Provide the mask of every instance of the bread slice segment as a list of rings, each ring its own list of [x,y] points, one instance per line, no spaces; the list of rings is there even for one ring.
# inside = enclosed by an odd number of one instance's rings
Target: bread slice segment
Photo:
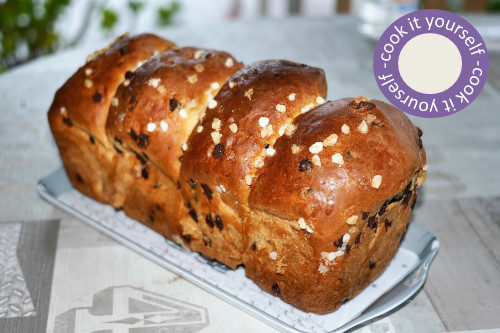
[[[248,240],[243,258],[247,274],[263,288],[300,308],[319,313],[326,313],[334,310],[344,301],[353,297],[380,274],[386,267],[396,250],[409,220],[412,204],[416,198],[415,191],[425,163],[425,152],[419,145],[419,133],[406,116],[395,108],[382,102],[349,98],[326,103],[294,119],[296,129],[293,135],[280,137],[275,144],[276,153],[256,174],[249,198],[250,217],[245,224],[244,232]]]
[[[129,167],[132,178],[123,207],[128,216],[138,220],[183,245],[189,246],[190,238],[183,230],[183,221],[193,221],[178,189],[178,178],[184,153],[189,147],[188,138],[203,117],[208,106],[227,79],[243,66],[228,53],[214,50],[183,47],[162,53],[146,62],[136,70],[128,74],[128,80],[119,86],[113,99],[107,121],[106,128],[109,141],[120,151],[124,159],[134,160]]]
[[[105,126],[112,99],[120,83],[126,80],[125,74],[134,70],[151,57],[175,46],[172,42],[166,40],[151,34],[144,34],[132,37],[123,36],[104,49],[97,52],[89,57],[87,63],[83,66],[57,91],[53,102],[48,113],[49,123],[59,149],[64,166],[72,185],[81,192],[103,203],[108,203],[117,208],[123,206],[128,185],[131,179],[128,175],[127,169],[130,162],[123,159],[113,148],[112,143],[108,141],[105,131]]]
[[[209,109],[198,130],[192,133],[188,142],[189,146],[183,157],[180,180],[180,184],[185,203],[192,215],[196,215],[199,221],[186,226],[185,232],[192,240],[189,247],[234,268],[243,262],[242,256],[247,243],[244,226],[249,216],[248,198],[254,174],[265,165],[267,156],[272,155],[274,142],[281,135],[290,135],[293,131],[293,127],[287,128],[295,117],[324,101],[327,88],[324,73],[321,69],[282,60],[269,60],[249,65],[232,76],[216,96],[213,109]]]

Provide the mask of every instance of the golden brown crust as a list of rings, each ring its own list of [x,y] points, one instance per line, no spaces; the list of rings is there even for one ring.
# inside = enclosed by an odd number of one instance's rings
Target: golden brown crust
[[[282,60],[259,62],[244,68],[226,52],[189,48],[167,51],[149,60],[126,77],[116,69],[107,72],[106,67],[124,57],[118,50],[126,47],[130,58],[120,64],[128,71],[136,66],[138,59],[160,45],[169,49],[173,44],[147,36],[120,40],[88,63],[99,67],[85,73],[85,66],[59,90],[49,113],[49,121],[70,179],[77,189],[99,201],[123,207],[126,213],[181,245],[234,268],[243,264],[249,277],[265,290],[305,311],[319,313],[333,312],[342,302],[355,296],[385,269],[400,243],[416,200],[416,189],[426,179],[425,154],[420,137],[422,133],[398,109],[379,101],[371,101],[365,97],[349,98],[325,103],[326,83],[323,70]],[[93,81],[97,88],[106,87],[98,106],[92,104],[87,112],[88,88],[69,89],[84,81],[82,75],[99,74]],[[75,108],[61,110],[73,98]]]
[[[181,181],[181,187],[188,189],[185,185],[190,179],[214,186],[220,185],[232,189],[225,194],[242,203],[247,203],[249,188],[244,179],[247,175],[252,176],[258,168],[258,159],[265,148],[272,145],[279,136],[281,127],[292,122],[294,117],[298,116],[303,108],[311,104],[310,108],[317,105],[317,97],[325,98],[327,88],[324,72],[320,69],[282,60],[271,60],[256,63],[246,67],[229,79],[216,97],[217,104],[214,109],[208,110],[207,115],[201,124],[203,130],[199,133],[195,130],[189,139],[189,147],[184,156],[182,172],[186,173]],[[215,146],[219,143],[214,136],[220,135],[219,156]],[[287,110],[281,113],[275,109],[281,105]],[[292,102],[289,98],[290,94],[295,95]],[[237,126],[231,130],[233,124]]]
[[[192,227],[185,221],[185,230],[198,230],[198,234],[188,231],[192,240],[189,246],[203,253],[216,251],[218,260],[232,267],[242,263],[241,254],[244,250],[245,238],[244,224],[248,217],[248,196],[250,188],[245,179],[254,175],[264,160],[262,153],[266,148],[270,149],[280,134],[280,128],[292,122],[305,106],[318,104],[316,99],[322,100],[326,93],[326,84],[324,72],[320,69],[282,60],[272,60],[253,64],[240,71],[230,78],[215,98],[216,104],[214,108],[207,110],[207,115],[201,123],[201,132],[194,131],[189,139],[189,146],[183,158],[180,181],[184,198],[192,213],[199,215],[204,222],[211,219],[219,221],[219,228],[213,228],[210,222],[199,225],[191,221]],[[210,242],[208,246],[201,242],[205,238],[220,240]],[[276,110],[279,104],[283,107],[281,111]],[[294,94],[294,98],[289,98],[290,94]]]
[[[106,144],[105,125],[111,100],[114,95],[119,84],[125,80],[125,75],[128,71],[132,71],[154,55],[172,48],[176,45],[152,34],[144,34],[133,37],[121,37],[100,54],[95,55],[70,78],[56,94],[55,101],[59,108],[64,107],[67,111],[67,116],[74,125],[86,132],[93,135],[96,140]]]
[[[126,214],[130,217],[137,220],[163,235],[171,239],[176,235],[180,235],[182,231],[178,221],[183,217],[187,216],[187,211],[183,204],[181,196],[175,183],[159,169],[149,163],[137,163],[134,172],[133,179],[127,190],[127,194],[123,209]],[[147,172],[147,178],[143,177]]]
[[[111,204],[116,207],[121,207],[124,202],[126,189],[131,180],[129,173],[132,161],[129,157],[123,158],[116,153],[108,143],[105,133],[105,125],[111,100],[118,86],[125,78],[125,74],[132,70],[155,54],[173,48],[174,44],[159,37],[149,34],[145,34],[132,37],[122,36],[109,46],[91,56],[86,64],[79,69],[57,92],[48,114],[49,123],[58,146],[65,168],[72,183],[75,188],[101,202]]]
[[[198,122],[209,102],[216,95],[220,88],[232,74],[243,66],[231,56],[224,52],[187,47],[166,52],[150,60],[130,75],[130,83],[126,86],[122,84],[118,89],[115,96],[115,104],[111,106],[106,126],[109,138],[117,144],[142,154],[147,154],[153,163],[162,170],[175,182],[178,178],[180,166],[179,158],[183,155],[183,151],[193,128]],[[232,66],[225,66],[229,58]]]
[[[247,275],[265,290],[292,304],[302,310],[320,314],[334,311],[345,301],[351,299],[380,275],[388,265],[397,248],[406,229],[415,195],[411,194],[409,203],[395,202],[381,215],[374,213],[372,222],[364,221],[358,224],[358,230],[352,235],[341,256],[330,262],[323,258],[311,240],[312,235],[303,230],[298,230],[291,221],[258,211],[252,211],[250,222],[246,231],[250,238],[246,252],[243,256]],[[346,234],[340,233],[323,246],[324,253],[336,253],[343,245],[342,238]]]
[[[314,228],[322,230],[321,235],[328,237],[330,232],[336,232],[330,225],[345,226],[348,218],[355,215],[361,219],[361,211],[370,212],[376,210],[388,198],[404,189],[415,172],[423,166],[425,160],[417,143],[418,135],[414,127],[405,115],[393,107],[380,101],[373,100],[360,109],[351,97],[321,105],[314,110],[295,119],[296,131],[291,137],[284,136],[277,140],[275,147],[276,153],[273,157],[267,158],[264,167],[259,170],[253,182],[249,200],[250,208],[264,211],[287,219],[296,220],[302,217]],[[333,134],[337,135],[337,142],[332,146],[324,146],[323,141]],[[312,145],[319,141],[323,147],[321,151],[315,154],[310,151]],[[311,161],[314,155],[320,156],[321,167],[305,161]],[[377,176],[381,176],[381,182],[378,188],[372,187],[372,181]],[[332,161],[334,154],[340,154],[343,163],[339,164]],[[345,125],[349,126],[349,134],[343,133],[341,128]],[[292,145],[298,146],[300,151],[294,154],[291,149]],[[366,133],[360,132],[362,123],[366,122]],[[369,126],[366,120],[371,116],[375,117]],[[337,219],[338,223],[331,223],[332,218]],[[301,163],[308,167],[301,169]]]
[[[243,259],[247,274],[265,289],[300,308],[319,313],[333,312],[344,300],[354,297],[365,286],[375,279],[386,267],[396,250],[409,218],[418,176],[425,163],[425,153],[419,145],[419,134],[405,115],[390,105],[376,100],[357,102],[352,97],[324,104],[295,119],[296,130],[292,136],[283,136],[275,142],[276,155],[268,158],[254,178],[249,198],[250,219],[246,221],[244,233],[247,238]],[[319,157],[320,163],[312,164],[314,154]],[[324,141],[333,134],[337,135],[336,140]],[[341,154],[341,159],[331,159],[336,154]],[[298,152],[291,149],[294,144],[299,147]]]
[[[213,50],[186,47],[163,53],[147,61],[138,69],[129,75],[129,81],[118,88],[111,106],[106,125],[109,139],[126,156],[136,156],[137,161],[133,167],[135,177],[130,186],[123,208],[128,215],[144,223],[167,237],[172,238],[176,235],[179,242],[182,236],[188,247],[192,237],[197,238],[181,227],[180,221],[192,221],[188,210],[184,205],[177,186],[181,158],[186,148],[186,143],[194,127],[203,116],[205,109],[227,79],[243,66],[227,53]]]

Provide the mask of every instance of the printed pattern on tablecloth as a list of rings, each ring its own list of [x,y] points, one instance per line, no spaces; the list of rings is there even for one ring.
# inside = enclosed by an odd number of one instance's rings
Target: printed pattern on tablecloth
[[[59,220],[37,220],[33,221],[0,222],[0,332],[45,332],[46,328],[52,283],[54,265],[60,222]]]
[[[35,316],[36,312],[19,263],[17,256],[18,243],[22,227],[21,223],[4,223],[0,225],[0,318],[24,317]]]
[[[104,289],[94,295],[91,307],[85,308],[80,307],[71,309],[57,316],[55,322],[54,332],[63,333],[110,332],[117,333],[124,333],[133,332],[138,333],[161,332],[196,333],[209,325],[208,313],[206,308],[130,286],[116,286]]]

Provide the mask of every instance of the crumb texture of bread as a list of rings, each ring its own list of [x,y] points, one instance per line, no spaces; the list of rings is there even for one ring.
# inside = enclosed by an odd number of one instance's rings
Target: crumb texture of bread
[[[322,314],[334,311],[345,301],[354,297],[384,271],[395,253],[405,233],[417,196],[416,190],[425,180],[427,167],[421,132],[401,111],[386,103],[363,96],[326,102],[327,83],[322,69],[283,60],[267,60],[244,66],[227,52],[193,47],[178,47],[172,42],[151,34],[122,36],[107,47],[89,56],[86,63],[58,90],[48,113],[49,123],[69,178],[76,189],[99,202],[109,204],[182,246],[233,268],[244,264],[246,274],[264,290],[304,311]]]

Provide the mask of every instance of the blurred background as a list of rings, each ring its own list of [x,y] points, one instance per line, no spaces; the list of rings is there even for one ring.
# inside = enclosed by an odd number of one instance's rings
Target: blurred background
[[[359,19],[359,32],[366,38],[376,40],[389,24],[397,18],[409,12],[419,9],[428,8],[441,9],[469,15],[490,13],[494,15],[500,13],[500,0],[147,0],[91,0],[87,1],[65,0],[0,0],[0,73],[43,55],[71,47],[95,44],[97,40],[102,40],[103,44],[126,32],[133,34],[145,31],[152,32],[172,26],[200,26],[222,21],[253,20],[258,24],[258,19],[265,18],[278,20],[291,16],[300,16],[309,18],[334,19],[339,15],[356,15]],[[500,16],[498,16],[498,25],[478,28],[485,39],[489,38],[498,39],[500,35]]]

